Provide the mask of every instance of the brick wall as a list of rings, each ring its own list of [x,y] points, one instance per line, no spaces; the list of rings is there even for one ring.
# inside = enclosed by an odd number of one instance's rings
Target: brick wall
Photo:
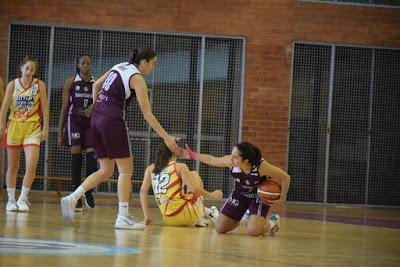
[[[282,167],[285,166],[287,149],[291,60],[291,43],[296,40],[306,40],[322,42],[400,47],[400,9],[363,7],[357,6],[305,3],[294,0],[158,0],[136,1],[99,0],[95,1],[79,0],[60,0],[56,1],[36,0],[28,1],[14,0],[10,1],[0,0],[0,76],[4,78],[6,71],[8,27],[9,21],[14,20],[49,24],[88,25],[98,27],[152,30],[154,31],[204,33],[210,34],[244,36],[247,38],[247,47],[243,133],[243,139],[254,143],[260,147],[267,160]]]

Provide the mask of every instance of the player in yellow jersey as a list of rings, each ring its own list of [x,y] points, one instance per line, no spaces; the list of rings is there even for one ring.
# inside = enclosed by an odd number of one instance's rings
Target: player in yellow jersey
[[[38,68],[38,64],[35,59],[26,57],[20,66],[21,77],[10,82],[6,89],[5,95],[0,112],[0,132],[2,136],[5,133],[3,140],[7,149],[7,159],[8,167],[6,177],[8,200],[6,211],[21,211],[25,212],[29,211],[29,204],[27,196],[36,174],[36,169],[40,153],[40,142],[48,139],[49,109],[46,91],[46,87],[43,81],[37,79]],[[15,199],[16,179],[19,167],[21,149],[24,148],[26,163],[26,168],[20,195],[16,203]],[[6,129],[6,115],[10,108],[9,122]]]
[[[206,226],[209,220],[215,221],[219,211],[214,207],[211,209],[204,207],[203,201],[203,197],[218,199],[222,198],[223,195],[221,190],[216,190],[210,193],[204,189],[203,183],[198,173],[190,170],[186,164],[176,162],[176,154],[169,150],[165,143],[161,143],[158,149],[156,156],[155,163],[148,166],[145,172],[145,176],[140,191],[140,199],[145,218],[145,223],[149,225],[152,221],[152,217],[148,205],[148,190],[152,186],[155,198],[163,217],[163,221],[165,225],[178,226],[191,226],[195,225],[202,226]],[[185,184],[188,188],[190,193],[185,193],[184,188]]]

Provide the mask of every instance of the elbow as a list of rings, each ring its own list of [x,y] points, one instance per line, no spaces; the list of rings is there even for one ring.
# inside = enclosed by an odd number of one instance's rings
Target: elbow
[[[148,189],[141,187],[140,190],[140,196],[146,196],[148,193]]]
[[[148,111],[142,111],[143,117],[148,123],[149,121],[153,116],[152,112]]]
[[[191,192],[196,195],[200,195],[203,196],[203,191],[200,187],[196,186],[192,188]]]

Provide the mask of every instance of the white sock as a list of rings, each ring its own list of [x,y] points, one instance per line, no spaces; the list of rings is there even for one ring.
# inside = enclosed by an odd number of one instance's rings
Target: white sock
[[[72,194],[77,202],[86,191],[82,186],[80,186],[71,194],[71,196]]]
[[[8,200],[10,202],[15,202],[15,194],[16,188],[7,188]]]
[[[123,215],[126,216],[130,213],[128,211],[129,207],[128,202],[119,202],[119,215]]]
[[[212,214],[213,211],[211,211],[213,210],[207,207],[204,207],[204,213],[205,217],[211,216],[209,215]]]
[[[26,199],[29,192],[30,188],[23,186],[22,185],[21,193],[19,197],[19,198],[24,199]]]

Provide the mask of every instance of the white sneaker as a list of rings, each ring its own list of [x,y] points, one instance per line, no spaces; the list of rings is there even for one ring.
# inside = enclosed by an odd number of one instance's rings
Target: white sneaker
[[[16,205],[15,201],[11,202],[12,201],[8,201],[6,207],[6,211],[10,212],[15,211],[19,210],[18,209],[17,205]]]
[[[280,227],[279,223],[280,219],[280,216],[277,214],[272,214],[269,219],[270,227],[268,233],[268,234],[272,236],[279,231]]]
[[[17,202],[18,203],[16,203],[18,207],[18,211],[24,212],[28,212],[29,211],[30,201],[29,203],[28,198],[22,198],[20,197]]]
[[[75,207],[75,206],[77,202],[74,196],[72,195],[68,195],[68,196],[61,198],[61,206],[62,216],[67,220],[72,222],[74,219],[75,211],[74,213]]]
[[[202,218],[201,217],[198,221],[195,225],[195,226],[202,227],[207,227],[209,224],[209,220],[205,217]]]
[[[215,206],[210,207],[212,208],[205,208],[205,218],[206,218],[213,223],[216,224],[217,219],[219,215],[219,212],[217,207]]]
[[[133,216],[129,215],[121,215],[119,213],[115,223],[115,228],[118,229],[123,229],[138,230],[142,230],[145,228],[145,224],[141,223],[138,222]]]
[[[240,222],[240,224],[248,225],[247,224],[247,223],[249,219],[250,215],[250,211],[248,210],[247,209]]]

